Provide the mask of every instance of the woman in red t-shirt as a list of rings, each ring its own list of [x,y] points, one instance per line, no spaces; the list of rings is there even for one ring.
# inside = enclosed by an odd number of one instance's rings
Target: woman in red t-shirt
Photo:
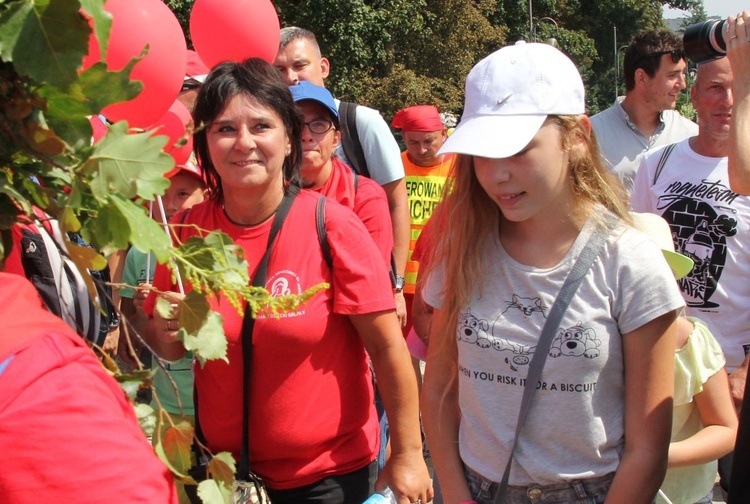
[[[271,249],[265,288],[274,295],[297,294],[326,281],[330,285],[303,306],[278,318],[260,315],[254,323],[249,402],[249,449],[251,470],[263,478],[274,504],[289,502],[362,502],[373,489],[373,463],[378,445],[378,425],[373,402],[373,392],[365,349],[372,359],[391,424],[392,454],[374,488],[390,487],[405,503],[432,499],[430,479],[422,457],[417,392],[408,352],[401,336],[388,274],[380,253],[354,212],[329,199],[325,204],[325,227],[332,260],[330,269],[323,255],[316,227],[317,194],[302,190],[295,198]],[[273,66],[257,58],[241,63],[223,63],[212,70],[198,95],[194,113],[196,124],[204,126],[195,133],[194,146],[207,178],[210,199],[173,219],[182,223],[183,240],[200,229],[220,229],[243,248],[252,278],[265,251],[275,214],[286,193],[298,191],[303,121],[288,90]],[[242,318],[223,296],[210,300],[212,309],[220,313],[228,342],[228,361],[210,361],[195,368],[195,384],[198,400],[196,414],[206,444],[212,452],[231,451],[237,458],[242,448]],[[148,332],[159,356],[170,360],[182,357],[186,350],[177,338],[178,318],[164,319],[154,309],[154,296],[144,306],[151,315]],[[159,265],[154,278],[156,292],[175,291],[168,268]],[[161,295],[174,302],[180,296],[170,292]]]

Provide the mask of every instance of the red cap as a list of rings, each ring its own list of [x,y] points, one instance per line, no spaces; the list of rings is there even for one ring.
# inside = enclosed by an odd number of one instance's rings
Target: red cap
[[[205,180],[201,168],[195,163],[191,159],[182,165],[177,165],[174,169],[169,172],[165,174],[165,177],[171,179],[175,175],[179,173],[187,173],[197,177],[205,184]]]
[[[396,113],[392,122],[392,127],[408,131],[422,131],[429,132],[442,130],[444,128],[437,108],[432,105],[418,105],[416,106],[408,107],[401,110]]]
[[[193,79],[201,82],[205,81],[205,79],[210,70],[200,58],[198,54],[193,50],[187,50],[186,58],[187,60],[185,79]]]

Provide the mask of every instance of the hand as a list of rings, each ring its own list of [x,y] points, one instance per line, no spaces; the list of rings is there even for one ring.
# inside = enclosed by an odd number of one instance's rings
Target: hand
[[[116,356],[118,352],[118,347],[120,335],[120,331],[119,327],[110,329],[102,345],[102,351],[112,357]]]
[[[411,504],[419,501],[422,504],[426,504],[433,499],[434,493],[431,480],[421,450],[417,450],[409,453],[392,453],[388,460],[375,485],[376,492],[388,486],[394,492],[399,504]]]
[[[745,388],[748,364],[748,359],[746,358],[742,365],[733,372],[728,374],[728,379],[731,394],[738,416],[742,406]]]
[[[137,311],[143,311],[143,307],[145,302],[151,291],[152,285],[147,283],[142,283],[135,291],[133,298],[133,305]]]
[[[170,341],[178,341],[177,334],[179,330],[179,308],[180,302],[185,296],[175,292],[164,292],[158,296],[168,301],[171,307],[171,312],[168,318],[162,317],[158,310],[154,308],[153,315],[153,319],[160,334],[162,334],[165,340]]]
[[[401,327],[405,327],[407,323],[407,316],[406,303],[403,292],[398,292],[394,294],[396,306],[396,313],[398,317]]]
[[[727,56],[734,75],[733,89],[736,101],[738,92],[742,98],[748,95],[742,92],[750,90],[750,12],[744,10],[735,17],[729,17],[724,26],[724,38],[726,42],[727,52]]]

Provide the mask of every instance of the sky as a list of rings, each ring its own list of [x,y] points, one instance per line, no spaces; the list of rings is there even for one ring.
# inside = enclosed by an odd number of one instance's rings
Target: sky
[[[703,0],[705,11],[710,16],[718,15],[722,18],[732,15],[733,16],[742,10],[750,10],[750,0]],[[688,14],[682,11],[671,9],[664,9],[664,18],[669,18],[684,17]]]

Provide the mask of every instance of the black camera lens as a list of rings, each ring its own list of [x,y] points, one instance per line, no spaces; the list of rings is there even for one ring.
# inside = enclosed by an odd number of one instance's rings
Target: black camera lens
[[[693,24],[687,27],[684,33],[683,40],[684,50],[687,57],[694,62],[698,64],[720,58],[726,55],[726,43],[723,37],[722,32],[726,20],[710,20],[703,22]]]

